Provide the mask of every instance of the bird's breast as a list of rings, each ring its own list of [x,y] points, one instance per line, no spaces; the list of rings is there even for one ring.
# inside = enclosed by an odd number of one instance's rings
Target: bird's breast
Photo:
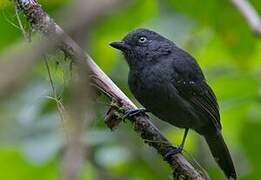
[[[166,81],[167,82],[169,78],[166,72],[158,71],[161,69],[154,66],[154,67],[150,67],[144,68],[138,71],[130,71],[129,76],[129,86],[131,91],[139,102],[148,109],[152,109],[164,102],[164,99],[168,99],[168,94],[165,89],[166,85]]]
[[[159,118],[172,124],[176,126],[186,128],[184,127],[193,128],[191,124],[198,124],[197,120],[191,112],[191,106],[185,101],[180,97],[177,91],[171,82],[173,73],[174,72],[160,71],[165,69],[163,68],[159,68],[155,67],[153,68],[148,68],[141,71],[130,71],[129,76],[129,86],[131,91],[134,95],[137,100],[149,111],[155,115]]]

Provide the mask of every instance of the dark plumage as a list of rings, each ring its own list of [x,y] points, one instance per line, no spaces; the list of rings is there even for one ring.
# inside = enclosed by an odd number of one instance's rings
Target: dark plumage
[[[127,34],[122,41],[111,43],[111,46],[122,51],[129,66],[129,77],[128,81],[130,89],[139,102],[150,112],[160,118],[160,119],[180,128],[193,129],[205,138],[216,161],[227,176],[236,179],[236,174],[230,154],[221,134],[221,127],[219,109],[215,95],[207,83],[203,74],[198,64],[192,56],[178,47],[171,41],[160,35],[155,32],[145,29],[137,29]]]

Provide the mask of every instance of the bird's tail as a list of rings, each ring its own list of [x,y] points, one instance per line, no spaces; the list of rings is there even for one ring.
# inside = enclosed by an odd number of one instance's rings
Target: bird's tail
[[[225,143],[221,133],[216,134],[210,135],[209,134],[204,136],[212,154],[215,159],[215,160],[228,178],[229,179],[231,178],[236,180],[237,178],[236,173],[231,156],[229,151]]]

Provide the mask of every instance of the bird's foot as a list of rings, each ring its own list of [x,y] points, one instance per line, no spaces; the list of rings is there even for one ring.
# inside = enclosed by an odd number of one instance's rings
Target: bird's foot
[[[137,108],[139,109],[135,109],[126,111],[123,117],[123,119],[130,118],[136,115],[141,114],[146,114],[144,113],[148,111],[144,108]]]
[[[165,155],[164,154],[164,159],[167,160],[172,156],[177,154],[182,153],[183,149],[184,148],[180,146],[174,149],[172,148],[168,150],[167,151]]]

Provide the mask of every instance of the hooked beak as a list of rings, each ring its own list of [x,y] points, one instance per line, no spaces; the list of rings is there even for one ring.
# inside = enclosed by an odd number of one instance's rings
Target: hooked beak
[[[114,48],[118,49],[122,51],[126,51],[126,50],[130,49],[129,45],[128,45],[123,41],[116,41],[114,42],[110,42],[112,43],[108,44]]]

